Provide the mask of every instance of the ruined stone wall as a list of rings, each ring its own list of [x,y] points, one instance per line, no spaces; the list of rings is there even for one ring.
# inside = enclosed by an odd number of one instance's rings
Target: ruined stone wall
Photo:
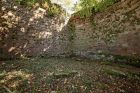
[[[140,38],[140,0],[123,0],[110,7],[103,12],[99,12],[93,15],[92,18],[82,19],[76,19],[76,16],[72,17],[70,21],[67,25],[62,28],[65,22],[64,16],[56,16],[51,18],[47,16],[47,11],[43,9],[38,7],[34,8],[25,7],[17,5],[9,0],[3,0],[2,6],[4,6],[1,11],[0,15],[2,15],[0,18],[1,21],[0,26],[0,58],[9,58],[29,56],[47,55],[52,56],[68,56],[72,54],[77,55],[87,56],[87,58],[91,54],[101,53],[110,54],[123,55],[132,56],[136,56],[140,57],[140,42],[139,44]]]
[[[122,0],[122,1],[110,7],[104,11],[99,13],[95,13],[92,18],[82,19],[78,19],[72,18],[72,20],[71,20],[75,25],[75,37],[73,41],[73,52],[78,55],[87,55],[87,56],[91,53],[102,53],[119,55],[136,56],[140,56],[140,12],[140,1],[138,0]]]
[[[18,5],[13,1],[15,0],[3,0],[2,5],[2,16],[0,17],[2,21],[1,20],[0,27],[0,58],[11,58],[18,57],[33,56],[37,56],[42,54],[46,54],[52,56],[54,56],[68,54],[69,50],[68,45],[69,47],[69,42],[67,36],[68,38],[68,33],[65,32],[66,27],[62,28],[63,25],[65,21],[64,16],[57,15],[53,17],[48,16],[48,11],[44,9],[37,7],[31,7],[33,8]]]

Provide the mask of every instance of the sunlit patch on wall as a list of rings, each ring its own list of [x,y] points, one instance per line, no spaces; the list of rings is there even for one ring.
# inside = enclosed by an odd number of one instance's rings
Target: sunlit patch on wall
[[[11,52],[16,49],[16,47],[12,47],[7,51],[10,52]]]

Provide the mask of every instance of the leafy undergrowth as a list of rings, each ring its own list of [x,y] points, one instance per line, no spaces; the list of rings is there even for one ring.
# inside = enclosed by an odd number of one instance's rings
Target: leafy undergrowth
[[[70,58],[32,58],[34,59],[23,60],[3,61],[0,62],[0,93],[140,93],[140,68],[138,68],[126,65],[121,65],[113,63],[101,62],[95,62],[87,60],[78,60]]]

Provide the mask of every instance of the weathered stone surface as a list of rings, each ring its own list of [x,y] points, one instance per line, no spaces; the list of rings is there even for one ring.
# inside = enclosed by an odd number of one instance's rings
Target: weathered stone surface
[[[3,0],[3,5],[0,15],[2,15],[0,18],[1,21],[0,26],[0,58],[18,57],[31,56],[45,55],[54,56],[68,56],[72,54],[77,55],[84,56],[90,58],[99,59],[103,59],[105,55],[95,55],[99,53],[120,55],[135,56],[140,57],[140,42],[139,44],[140,38],[140,0],[123,0],[115,5],[110,7],[101,13],[96,13],[90,20],[89,18],[85,19],[75,19],[75,15],[68,24],[68,25],[62,28],[62,26],[65,22],[64,17],[60,16],[49,18],[47,15],[47,11],[41,8],[33,8],[33,9],[15,5],[11,0]],[[114,60],[113,58],[109,57],[109,59]],[[70,24],[74,25],[72,28]]]
[[[14,1],[10,0],[4,0],[2,4],[4,10],[2,11],[3,13],[1,17],[3,20],[0,24],[0,30],[1,28],[0,35],[1,39],[0,44],[0,57],[4,57],[7,58],[12,57],[12,58],[16,57],[33,56],[37,56],[42,54],[46,54],[52,56],[56,56],[59,54],[69,54],[69,48],[68,50],[69,42],[67,37],[68,35],[68,33],[62,29],[66,29],[67,28],[62,28],[62,26],[65,22],[64,16],[58,15],[60,16],[48,17],[47,14],[49,12],[44,9],[39,7],[33,8],[25,7],[15,4]]]
[[[92,20],[91,18],[83,19],[76,18],[72,18],[72,22],[75,23],[75,33],[76,35],[73,41],[74,41],[73,46],[73,52],[77,54],[78,55],[83,55],[88,54],[85,56],[89,56],[89,53],[87,52],[92,52],[96,54],[99,51],[103,53],[119,55],[128,56],[140,56],[140,42],[139,44],[140,38],[140,28],[139,30],[140,22],[139,18],[140,6],[140,1],[138,0],[124,0],[120,2],[115,4],[115,5],[110,7],[103,12],[94,14]]]

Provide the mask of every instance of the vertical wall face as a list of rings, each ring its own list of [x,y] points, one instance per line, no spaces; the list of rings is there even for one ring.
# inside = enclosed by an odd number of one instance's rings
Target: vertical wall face
[[[90,53],[88,52],[97,53],[99,52],[108,53],[120,55],[135,55],[140,56],[140,42],[139,44],[140,38],[140,1],[138,0],[125,0],[121,2],[120,2],[109,8],[105,11],[102,13],[98,13],[94,15],[92,19],[86,19],[82,20],[80,19],[76,20],[72,20],[75,25],[76,28],[75,33],[76,35],[73,41],[74,41],[74,43],[73,47],[74,47],[73,51],[78,55],[84,55]]]
[[[62,29],[63,24],[65,23],[65,19],[64,18],[60,16],[50,17],[47,16],[49,12],[41,8],[35,8],[31,9],[26,7],[20,6],[18,6],[10,0],[6,0],[6,1],[7,2],[3,1],[3,10],[1,18],[0,29],[0,57],[3,58],[19,57],[30,56],[37,56],[41,54],[46,54],[52,56],[56,56],[59,54],[65,54],[70,51],[68,49],[69,43],[67,39],[67,34],[64,30],[67,28]]]
[[[84,20],[72,18],[69,24],[61,29],[65,22],[64,18],[59,16],[51,18],[47,17],[47,11],[41,8],[31,9],[20,6],[16,6],[15,4],[8,2],[4,2],[2,13],[0,19],[2,21],[0,24],[0,58],[20,57],[29,56],[37,56],[43,54],[52,56],[69,55],[73,53],[77,55],[84,55],[88,56],[88,53],[108,53],[122,55],[135,55],[140,56],[140,42],[139,44],[140,38],[140,0],[125,0],[107,9],[105,12],[94,15],[92,19],[84,19]],[[75,26],[74,28],[69,25],[71,24]],[[11,1],[7,0],[5,1]]]

